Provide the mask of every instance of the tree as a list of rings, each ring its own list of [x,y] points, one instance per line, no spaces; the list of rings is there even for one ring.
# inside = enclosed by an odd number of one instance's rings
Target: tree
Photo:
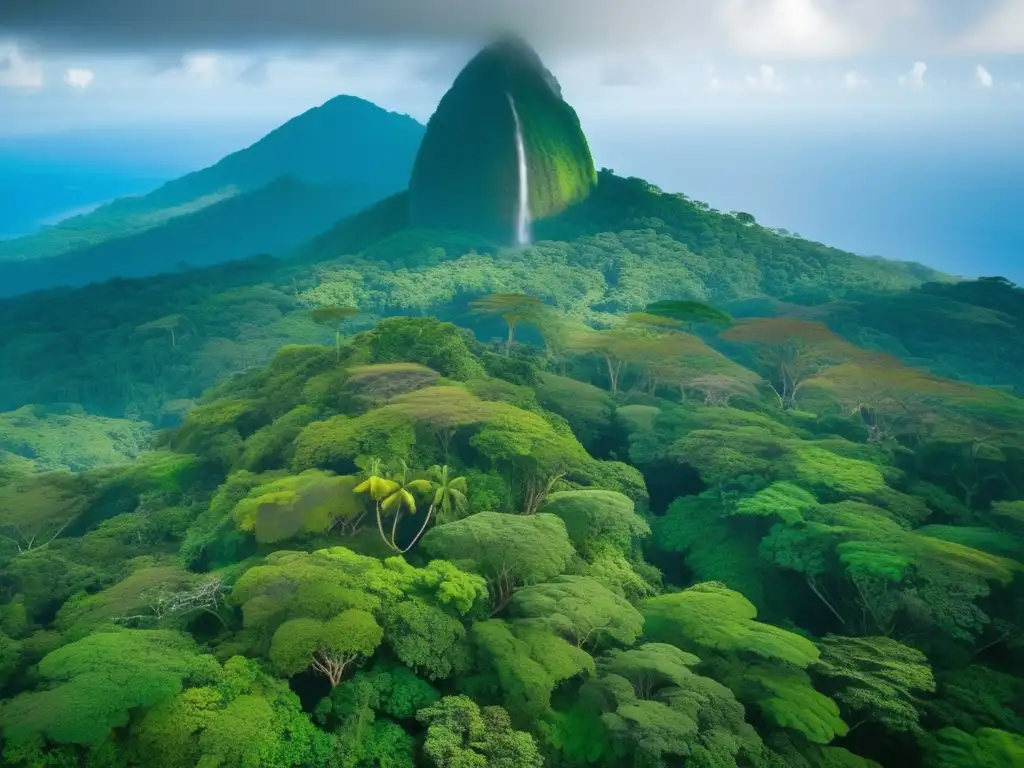
[[[485,423],[470,439],[470,445],[487,459],[497,468],[506,472],[510,485],[519,485],[522,513],[529,515],[536,512],[553,489],[556,483],[568,474],[593,466],[593,461],[566,425],[502,402],[490,403],[491,413]]]
[[[401,554],[409,550],[419,539],[428,524],[434,508],[432,504],[419,531],[409,545],[403,549],[395,541],[402,511],[407,510],[411,515],[417,512],[417,504],[414,493],[426,493],[434,489],[430,481],[422,478],[411,478],[409,469],[404,460],[399,460],[397,469],[387,477],[383,476],[382,462],[378,459],[371,459],[367,474],[367,478],[353,489],[355,493],[367,493],[375,503],[376,515],[380,536],[389,547]],[[389,514],[393,519],[390,537],[385,536],[382,517]]]
[[[1007,768],[1024,763],[1024,736],[992,728],[982,728],[971,734],[955,728],[943,728],[933,734],[929,734],[923,739],[927,764],[936,768]]]
[[[727,326],[733,323],[732,317],[726,313],[702,302],[682,300],[664,300],[649,304],[644,311],[649,314],[666,318],[691,326],[695,324],[706,324],[718,326]]]
[[[638,539],[650,534],[651,529],[647,522],[636,513],[633,501],[625,495],[614,491],[585,489],[554,493],[549,496],[540,511],[558,516],[565,523],[568,534],[575,548],[584,555],[604,544],[610,544],[626,554],[633,552]]]
[[[173,314],[156,319],[140,325],[136,326],[135,332],[141,333],[145,333],[156,330],[168,332],[172,343],[172,347],[177,347],[177,337],[176,332],[186,324],[193,325],[186,316],[181,314]]]
[[[665,766],[672,757],[699,766],[735,765],[760,753],[761,742],[753,728],[745,722],[743,708],[728,688],[691,670],[700,659],[667,644],[647,643],[636,648],[611,651],[598,658],[599,676],[592,682],[586,683],[580,693],[581,710],[591,709],[631,761],[616,764],[639,766]]]
[[[508,332],[506,344],[506,354],[510,354],[511,348],[514,342],[516,328],[522,323],[533,321],[539,314],[544,306],[541,300],[528,295],[512,293],[490,295],[476,299],[470,303],[470,308],[474,313],[488,316],[500,316],[508,326]]]
[[[741,701],[757,706],[764,716],[780,727],[795,730],[814,743],[826,744],[849,731],[835,702],[815,689],[805,669],[820,658],[820,651],[812,642],[799,635],[756,620],[756,608],[740,594],[715,583],[702,583],[678,593],[649,598],[639,605],[645,620],[644,635],[655,642],[669,642],[700,654],[708,674],[731,689]]]
[[[429,470],[431,477],[433,496],[427,517],[429,519],[430,513],[436,511],[438,522],[444,524],[458,519],[467,511],[468,501],[468,485],[465,477],[453,477],[449,466],[434,466]]]
[[[318,470],[308,470],[297,475],[272,480],[253,489],[234,508],[232,515],[239,529],[253,533],[260,543],[274,543],[286,540],[301,534],[323,533],[332,529],[340,522],[355,530],[365,514],[365,507],[357,495],[359,486],[355,478],[347,476],[338,477]]]
[[[332,687],[339,685],[348,667],[361,659],[372,655],[383,639],[383,631],[372,615],[366,611],[352,608],[344,611],[333,618],[323,622],[308,618],[292,619],[281,624],[274,633],[269,653],[270,659],[277,671],[287,676],[291,676],[310,668],[327,677]]]
[[[433,705],[417,712],[417,719],[427,726],[427,735],[422,750],[436,768],[541,768],[544,762],[530,734],[513,729],[507,713],[501,707],[479,707],[472,699],[463,695],[445,697]]]
[[[820,651],[812,642],[800,636],[769,624],[756,621],[757,610],[744,596],[719,584],[711,582],[696,585],[684,591],[650,598],[641,603],[640,608],[645,620],[644,635],[657,642],[675,642],[686,650],[750,655],[768,660],[784,662],[803,669],[820,657]]]
[[[295,765],[321,765],[330,750],[329,736],[318,730],[303,711],[298,696],[289,689],[287,683],[264,673],[258,662],[236,656],[227,660],[213,684],[187,689],[174,698],[157,704],[141,718],[125,751],[134,762],[160,768],[191,768],[208,762],[226,768],[245,768],[254,764],[271,768],[290,768]]]
[[[836,400],[847,415],[857,417],[867,428],[870,442],[879,442],[904,435],[918,438],[925,438],[951,431],[940,424],[942,419],[963,421],[955,412],[957,403],[980,398],[982,390],[960,382],[949,381],[909,366],[890,355],[864,355],[858,360],[828,367],[807,382],[807,386],[818,388]]]
[[[634,642],[643,630],[643,618],[630,603],[591,578],[583,576],[560,576],[551,581],[524,587],[514,593],[509,603],[509,610],[512,617],[539,620],[552,631],[564,637],[577,647],[592,650],[612,644],[628,646]]]
[[[783,408],[795,408],[797,396],[808,381],[827,367],[858,356],[860,351],[840,338],[821,323],[787,318],[757,318],[741,321],[720,335],[723,339],[752,348],[766,382],[776,394]]]
[[[935,690],[935,681],[927,659],[922,652],[885,637],[854,638],[828,635],[818,644],[822,655],[812,668],[815,673],[825,678],[833,696],[847,713],[852,713],[857,721],[851,730],[866,722],[878,722],[891,731],[906,731],[917,734],[924,733],[919,725],[922,703],[918,697]]]
[[[446,461],[449,455],[450,442],[460,428],[482,423],[493,415],[495,409],[462,386],[434,386],[396,397],[381,411],[391,411],[402,414],[418,426],[424,427],[435,435]]]
[[[542,513],[528,517],[501,513],[481,512],[466,518],[434,528],[425,535],[421,543],[429,556],[450,561],[459,567],[479,574],[487,579],[492,598],[492,615],[502,611],[517,587],[547,580],[563,572],[574,553],[563,522],[556,516]]]
[[[681,403],[686,401],[688,389],[697,389],[699,384],[704,387],[706,404],[718,397],[718,402],[726,402],[734,394],[756,395],[757,376],[709,346],[697,336],[675,331],[662,332],[649,344],[645,355],[636,350],[636,362],[642,366],[647,381],[649,394],[655,394],[661,385],[670,384],[678,389]]]
[[[468,650],[465,644],[466,630],[461,620],[423,599],[411,595],[387,611],[384,622],[386,641],[398,660],[432,680],[448,678],[455,673],[465,671],[469,665]]]
[[[623,375],[630,365],[641,364],[655,359],[657,353],[655,349],[656,333],[643,323],[631,323],[627,322],[609,329],[597,331],[591,330],[578,333],[573,337],[571,350],[579,354],[594,354],[604,361],[607,373],[610,393],[614,398],[618,395]]]
[[[439,378],[440,374],[425,366],[415,363],[406,363],[402,362],[359,366],[348,368],[346,385],[368,399],[374,407],[396,396],[415,391],[431,385]]]
[[[595,673],[594,661],[588,653],[535,620],[521,619],[509,620],[489,619],[473,624],[470,633],[482,675],[478,684],[501,691],[504,705],[516,723],[531,724],[550,714],[551,700],[555,689],[573,679],[584,679]]]
[[[328,306],[315,308],[309,311],[310,318],[319,325],[332,326],[335,331],[336,358],[340,361],[341,353],[341,330],[345,321],[359,314],[359,310],[353,307],[335,306]]]
[[[58,537],[79,517],[89,504],[93,491],[87,480],[81,477],[63,473],[49,473],[16,478],[0,487],[0,537],[12,541],[19,552],[25,552],[48,545]]]
[[[123,630],[93,634],[49,653],[39,662],[39,674],[51,686],[37,691],[22,693],[4,704],[0,712],[0,721],[8,744],[19,744],[41,737],[63,744],[93,744],[106,739],[111,730],[127,725],[132,711],[148,708],[174,697],[188,684],[202,684],[216,679],[219,667],[212,657],[199,654],[192,639],[180,633],[166,630]]]

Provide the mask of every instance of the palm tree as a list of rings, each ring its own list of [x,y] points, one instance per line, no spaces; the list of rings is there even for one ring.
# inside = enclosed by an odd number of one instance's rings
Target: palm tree
[[[367,472],[368,477],[353,490],[358,493],[369,493],[376,505],[378,528],[382,540],[391,548],[401,554],[408,552],[418,541],[425,531],[435,511],[447,521],[455,518],[467,505],[467,483],[464,477],[453,478],[447,466],[431,468],[429,472],[433,479],[419,478],[409,480],[409,469],[404,460],[400,460],[398,470],[389,477],[385,477],[380,459],[371,459]],[[403,510],[415,515],[417,508],[415,494],[430,494],[434,494],[423,523],[411,542],[403,548],[397,544],[397,529]],[[387,515],[393,515],[390,539],[383,530],[383,518]]]
[[[429,473],[433,476],[434,496],[428,515],[436,509],[438,518],[442,522],[449,522],[459,518],[468,505],[467,495],[468,491],[466,477],[451,477],[450,467],[445,465],[432,467]]]
[[[450,467],[445,465],[432,467],[428,473],[432,479],[417,479],[407,483],[403,487],[410,490],[426,494],[433,492],[432,499],[420,529],[405,548],[399,548],[395,540],[395,531],[397,527],[397,514],[392,533],[391,545],[402,554],[407,553],[416,544],[427,528],[435,511],[439,519],[446,523],[458,518],[468,505],[467,490],[467,480],[463,477],[451,477]],[[410,512],[415,514],[415,508],[411,507]]]
[[[396,542],[398,524],[403,510],[407,510],[411,514],[415,514],[417,505],[414,492],[424,493],[432,489],[432,484],[427,480],[417,479],[409,480],[409,470],[405,460],[399,460],[397,470],[388,477],[384,475],[383,464],[379,459],[371,459],[367,473],[368,477],[353,490],[358,493],[368,492],[376,504],[376,513],[379,532],[383,541],[391,548],[400,553],[409,549],[402,550]],[[393,520],[390,538],[385,534],[383,527],[383,517],[391,515]]]
[[[356,493],[368,493],[375,504],[376,517],[380,536],[385,543],[389,542],[383,530],[382,511],[384,502],[392,497],[399,488],[398,484],[384,476],[383,463],[379,458],[371,458],[366,471],[367,478],[352,490]]]

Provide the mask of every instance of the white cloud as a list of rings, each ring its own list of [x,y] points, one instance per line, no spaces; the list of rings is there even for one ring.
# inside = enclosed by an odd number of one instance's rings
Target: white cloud
[[[969,28],[967,32],[959,41],[956,47],[965,52],[1012,54],[1024,53],[1024,0],[1001,0],[991,12],[983,16]]]
[[[747,87],[753,89],[777,92],[785,90],[785,86],[773,67],[769,65],[761,65],[757,75],[748,75],[745,80]]]
[[[868,79],[862,76],[855,70],[849,70],[843,77],[843,87],[847,89],[854,90],[866,87],[869,83]]]
[[[992,75],[983,65],[979,64],[975,70],[975,80],[978,85],[983,88],[992,88],[994,80]]]
[[[185,55],[182,59],[182,68],[186,74],[204,84],[211,84],[217,81],[220,70],[220,59],[216,54],[208,53],[194,53]]]
[[[724,0],[718,10],[718,21],[723,27],[730,48],[741,55],[822,58],[846,55],[858,47],[857,35],[830,15],[822,6],[821,0]]]
[[[63,80],[69,86],[81,90],[87,89],[94,79],[94,74],[92,70],[84,68],[70,68],[65,71]]]
[[[924,79],[928,68],[925,62],[917,61],[913,66],[909,72],[899,77],[898,81],[900,86],[911,89],[920,89],[924,88]]]
[[[41,66],[37,63],[26,59],[16,46],[0,47],[0,88],[6,88],[30,90],[37,90],[43,87],[44,77]]]

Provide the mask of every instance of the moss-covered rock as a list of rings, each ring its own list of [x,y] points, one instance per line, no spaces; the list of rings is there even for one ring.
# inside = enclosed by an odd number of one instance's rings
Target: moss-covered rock
[[[519,171],[516,134],[516,116],[521,126],[527,169],[530,220],[544,219],[587,197],[597,180],[592,157],[574,109],[562,99],[559,84],[528,45],[515,38],[504,38],[483,49],[461,72],[431,118],[415,164],[410,185],[411,218],[414,226],[477,232],[501,242],[514,242],[519,204]]]

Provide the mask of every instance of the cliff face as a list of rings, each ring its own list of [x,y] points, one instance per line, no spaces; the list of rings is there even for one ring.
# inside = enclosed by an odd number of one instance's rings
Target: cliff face
[[[519,184],[521,174],[516,135],[517,115],[525,155],[528,209],[532,220],[544,219],[587,197],[597,180],[592,157],[575,111],[562,98],[559,85],[535,52],[522,41],[507,37],[483,49],[460,73],[432,116],[414,165],[410,186],[411,222],[416,227],[466,230],[505,242],[515,242],[520,204]]]

